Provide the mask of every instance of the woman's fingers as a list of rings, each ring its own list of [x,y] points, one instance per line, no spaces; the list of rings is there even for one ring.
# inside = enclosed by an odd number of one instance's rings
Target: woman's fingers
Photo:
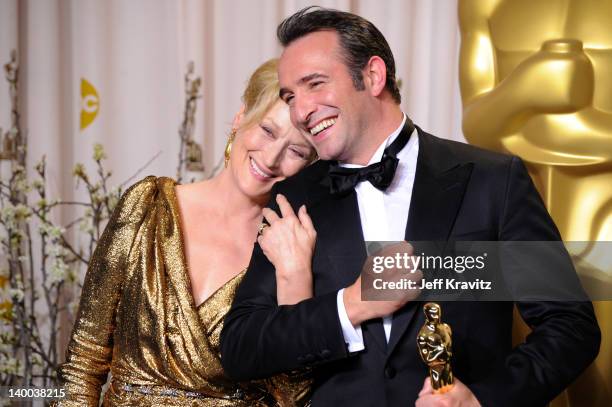
[[[284,195],[278,194],[275,198],[281,212],[281,216],[269,208],[264,208],[262,211],[264,217],[271,226],[276,222],[280,222],[279,225],[284,225],[289,227],[286,231],[293,230],[293,233],[299,233],[300,226],[304,228],[308,235],[312,238],[316,237],[316,231],[312,221],[307,212],[305,205],[302,205],[296,214],[288,201]],[[282,221],[287,219],[288,223]],[[294,222],[298,220],[300,222]]]
[[[290,204],[284,195],[280,194],[276,194],[276,201],[279,206],[283,218],[295,217],[295,214]]]
[[[275,222],[279,220],[280,218],[276,213],[276,212],[269,208],[262,208],[262,213],[266,221],[271,225]]]
[[[302,225],[308,232],[311,236],[315,236],[316,235],[316,231],[313,224],[311,219],[307,212],[306,207],[305,205],[302,205],[299,210],[298,213],[298,217]]]

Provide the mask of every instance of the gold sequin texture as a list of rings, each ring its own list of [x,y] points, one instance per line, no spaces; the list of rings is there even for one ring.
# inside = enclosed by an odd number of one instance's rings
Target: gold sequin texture
[[[59,370],[67,396],[55,405],[60,406],[98,406],[101,389],[110,370],[112,380],[103,397],[103,406],[283,406],[302,405],[307,402],[310,383],[304,374],[281,375],[265,380],[241,383],[234,382],[225,376],[220,361],[219,342],[224,317],[229,310],[236,289],[245,274],[244,270],[195,308],[186,265],[174,179],[149,176],[131,187],[122,197],[97,246],[85,278],[78,314],[67,351],[67,360]],[[198,397],[188,396],[189,392],[198,392]]]

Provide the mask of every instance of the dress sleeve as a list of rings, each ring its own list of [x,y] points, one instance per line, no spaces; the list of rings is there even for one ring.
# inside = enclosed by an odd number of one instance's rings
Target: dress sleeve
[[[141,225],[147,214],[156,190],[156,177],[147,177],[126,191],[115,209],[100,239],[89,264],[81,294],[79,309],[66,354],[66,362],[59,368],[59,375],[65,390],[66,397],[58,402],[57,406],[98,406],[101,387],[106,381],[112,356],[113,336],[117,306],[132,247]]]
[[[268,392],[272,395],[279,407],[286,407],[309,406],[310,404],[312,382],[311,373],[311,369],[307,368],[306,369],[277,375],[265,380]]]

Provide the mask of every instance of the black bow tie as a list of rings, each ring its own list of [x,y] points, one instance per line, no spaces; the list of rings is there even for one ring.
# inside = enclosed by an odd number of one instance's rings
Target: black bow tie
[[[349,192],[359,183],[364,181],[368,181],[379,190],[385,190],[392,182],[399,160],[396,156],[404,147],[407,143],[415,127],[407,117],[406,122],[399,135],[384,151],[381,161],[362,168],[352,168],[342,167],[336,164],[330,166],[328,175],[330,191],[331,195],[343,195]]]

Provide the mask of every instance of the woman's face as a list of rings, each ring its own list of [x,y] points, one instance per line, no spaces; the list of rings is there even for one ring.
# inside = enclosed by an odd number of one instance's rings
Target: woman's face
[[[246,195],[256,200],[265,198],[270,191],[273,184],[295,174],[308,164],[313,154],[313,148],[292,124],[290,120],[288,105],[279,100],[269,110],[260,121],[247,128],[238,131],[232,146],[228,168],[242,191]]]

